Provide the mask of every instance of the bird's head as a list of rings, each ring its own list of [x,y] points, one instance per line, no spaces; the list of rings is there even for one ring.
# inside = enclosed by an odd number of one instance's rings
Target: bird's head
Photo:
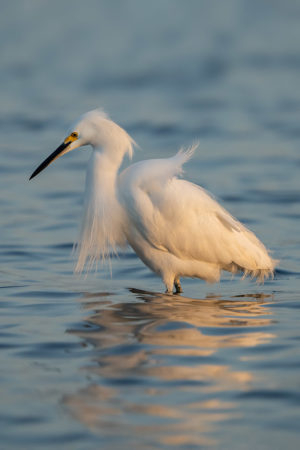
[[[123,158],[124,154],[128,153],[131,158],[133,149],[132,148],[135,143],[133,139],[127,134],[125,130],[109,119],[107,115],[102,110],[94,110],[83,115],[71,128],[67,136],[58,148],[43,161],[32,174],[30,177],[31,180],[55,160],[61,156],[75,149],[87,145],[91,145],[95,150],[105,151],[113,158]]]

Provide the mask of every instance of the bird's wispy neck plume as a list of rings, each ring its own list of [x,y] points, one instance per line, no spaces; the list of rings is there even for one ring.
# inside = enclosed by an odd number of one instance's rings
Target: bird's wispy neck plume
[[[122,210],[116,199],[115,191],[116,189],[115,182],[116,172],[107,172],[101,163],[101,156],[97,152],[93,152],[89,165],[86,178],[86,185],[84,207],[84,212],[79,239],[75,246],[78,256],[75,272],[80,273],[86,268],[87,272],[97,267],[96,262],[108,260],[111,252],[117,253],[117,247],[124,245],[126,240],[122,232],[123,221]]]

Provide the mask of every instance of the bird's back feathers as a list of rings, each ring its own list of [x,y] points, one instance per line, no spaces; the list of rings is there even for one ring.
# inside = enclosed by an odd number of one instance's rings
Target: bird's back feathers
[[[219,268],[233,272],[241,271],[248,275],[257,277],[262,281],[264,277],[272,274],[275,263],[270,257],[266,249],[256,236],[223,208],[202,188],[194,184],[176,177],[181,172],[182,164],[190,158],[196,147],[192,147],[185,152],[180,150],[174,157],[168,159],[144,161],[128,168],[123,174],[121,196],[131,223],[135,229],[149,245],[158,250],[167,252],[182,260],[193,260],[216,264]]]

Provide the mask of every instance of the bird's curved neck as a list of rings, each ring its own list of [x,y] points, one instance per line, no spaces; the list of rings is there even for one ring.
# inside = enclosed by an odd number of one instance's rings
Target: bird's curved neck
[[[115,197],[116,179],[121,162],[114,159],[104,153],[94,150],[89,161],[88,168],[86,176],[86,199],[92,199],[96,196],[101,196],[102,198]]]
[[[109,172],[112,173],[112,172],[117,173],[120,166],[122,162],[124,155],[116,153],[107,149],[101,150],[103,149],[94,148],[92,154],[91,159],[97,171]]]

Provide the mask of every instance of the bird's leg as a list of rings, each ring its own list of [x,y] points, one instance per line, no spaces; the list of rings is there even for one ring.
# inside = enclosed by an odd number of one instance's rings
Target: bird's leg
[[[164,275],[163,278],[164,284],[165,282],[166,289],[165,293],[168,294],[173,294],[174,278],[171,276]]]
[[[183,292],[182,289],[180,282],[180,281],[179,277],[176,277],[174,281],[174,285],[175,287],[176,293],[181,293]]]

